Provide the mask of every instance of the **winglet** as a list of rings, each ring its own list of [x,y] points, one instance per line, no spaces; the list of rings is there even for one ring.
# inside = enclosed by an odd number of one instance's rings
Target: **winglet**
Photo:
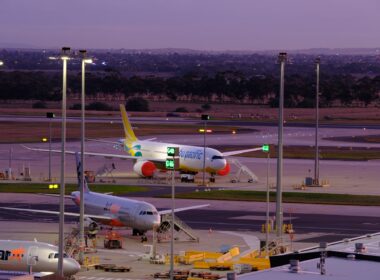
[[[120,108],[123,124],[125,135],[126,140],[129,142],[133,142],[137,140],[137,137],[136,137],[132,128],[129,121],[125,107],[123,104],[120,104]]]
[[[78,152],[75,153],[76,161],[77,170],[78,184],[78,188],[80,187],[81,183],[81,176],[82,166],[79,154]],[[85,193],[88,193],[90,191],[88,187],[86,178],[84,178],[84,184],[83,189]]]

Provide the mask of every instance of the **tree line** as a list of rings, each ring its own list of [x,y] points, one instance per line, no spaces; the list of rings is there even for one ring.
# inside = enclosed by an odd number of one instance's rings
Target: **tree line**
[[[184,75],[164,78],[155,76],[138,76],[126,77],[117,72],[86,72],[86,94],[91,96],[104,95],[112,96],[117,94],[123,95],[127,98],[142,95],[148,98],[163,97],[174,101],[179,100],[191,102],[225,103],[261,104],[276,107],[278,103],[279,76],[269,75],[255,75],[249,77],[238,71],[218,72],[214,75],[201,75],[191,72]],[[379,103],[380,83],[380,76],[372,77],[368,76],[340,75],[320,75],[320,107],[341,106],[366,106]],[[61,99],[62,78],[60,72],[36,71],[0,71],[0,99],[5,100],[18,99],[52,101]],[[315,76],[311,75],[290,74],[285,76],[285,107],[313,107],[315,98]],[[80,73],[68,75],[68,94],[79,94],[81,90],[81,82]]]

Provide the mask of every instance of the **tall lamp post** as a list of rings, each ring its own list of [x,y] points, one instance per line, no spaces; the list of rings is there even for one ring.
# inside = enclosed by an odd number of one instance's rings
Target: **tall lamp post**
[[[52,124],[52,119],[55,118],[55,114],[52,112],[48,112],[47,111],[46,116],[49,120],[49,168],[48,173],[49,173],[48,177],[48,181],[50,182],[52,181],[51,168],[51,148],[52,132],[52,128],[51,130]]]
[[[316,121],[315,126],[315,162],[314,179],[314,183],[315,185],[319,185],[319,152],[318,141],[319,131],[318,133],[319,125],[319,79],[320,63],[320,59],[319,57],[315,59],[316,71],[316,86],[315,107],[315,117]]]
[[[205,114],[202,114],[201,119],[202,120],[204,121],[204,139],[203,144],[204,148],[203,155],[203,176],[202,185],[205,186],[206,186],[205,182],[206,164],[206,138],[207,126],[207,122],[210,118],[210,116]]]
[[[269,251],[268,247],[269,243],[269,231],[268,227],[269,223],[269,204],[270,200],[269,185],[269,176],[270,160],[269,162],[270,156],[270,148],[268,144],[264,144],[262,147],[262,151],[266,153],[267,153],[267,173],[266,192],[266,222],[265,226],[266,238],[266,258],[270,257],[269,256]]]
[[[167,155],[168,157],[165,164],[166,168],[167,169],[171,170],[172,174],[172,191],[171,196],[172,194],[171,200],[172,198],[171,217],[171,231],[170,262],[170,280],[174,280],[174,222],[175,196],[175,183],[174,178],[175,170],[179,168],[179,148],[177,147],[167,147]]]
[[[277,176],[276,199],[276,229],[277,235],[280,239],[282,236],[283,212],[282,207],[282,178],[283,156],[283,118],[284,96],[284,78],[285,64],[287,60],[287,53],[281,52],[278,57],[278,61],[280,64],[280,82],[279,105],[279,118],[278,116],[279,121],[278,126],[278,148],[277,171]]]
[[[85,169],[84,167],[85,163],[84,155],[85,127],[85,68],[86,64],[92,63],[91,59],[86,58],[87,50],[79,50],[82,57],[82,74],[81,97],[81,166],[80,175],[81,173],[80,179],[81,183],[80,184],[80,223],[79,221],[80,233],[79,243],[80,245],[79,256],[79,260],[80,264],[83,264],[84,258],[84,248],[85,244],[84,235],[84,191],[85,177],[84,173]]]
[[[60,186],[60,196],[59,203],[60,201],[59,230],[59,244],[58,248],[59,252],[58,265],[58,270],[59,276],[63,277],[63,265],[64,243],[64,210],[65,188],[65,157],[66,135],[66,102],[67,80],[67,62],[70,58],[69,59],[70,47],[63,47],[61,54],[61,59],[63,63],[63,72],[62,95],[62,115],[61,148],[61,163]]]

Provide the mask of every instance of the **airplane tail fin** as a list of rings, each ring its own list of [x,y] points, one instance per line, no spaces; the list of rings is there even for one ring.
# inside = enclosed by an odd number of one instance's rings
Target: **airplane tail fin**
[[[126,141],[131,142],[137,141],[138,140],[134,133],[134,132],[128,118],[126,110],[124,105],[122,104],[120,104],[120,109],[122,118]]]
[[[77,152],[75,153],[76,161],[77,172],[78,182],[78,188],[80,187],[81,183],[81,166],[82,166],[79,153]],[[84,178],[84,188],[83,188],[85,193],[88,193],[90,191],[88,187],[86,178]]]

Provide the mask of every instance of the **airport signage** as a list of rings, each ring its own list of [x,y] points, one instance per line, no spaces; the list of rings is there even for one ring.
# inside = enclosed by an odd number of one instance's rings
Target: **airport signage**
[[[179,148],[177,147],[167,147],[167,156],[174,157],[178,157],[179,155]]]
[[[165,165],[166,169],[170,170],[174,170],[179,169],[179,158],[167,158],[165,162]]]
[[[210,120],[210,116],[205,114],[202,114],[201,116],[201,120],[208,121],[206,120]]]
[[[266,144],[262,145],[262,151],[268,153],[270,151],[269,144]]]

